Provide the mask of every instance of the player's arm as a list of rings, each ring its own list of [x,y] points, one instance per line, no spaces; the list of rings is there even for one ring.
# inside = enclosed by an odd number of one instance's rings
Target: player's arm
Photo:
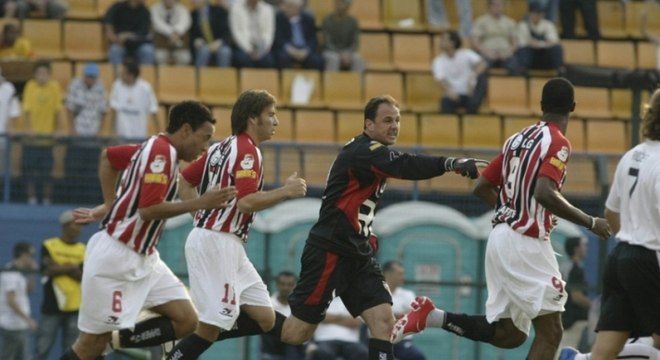
[[[285,200],[290,199],[304,197],[306,194],[306,183],[304,179],[299,177],[296,171],[290,176],[288,177],[283,186],[269,191],[258,191],[252,192],[247,195],[241,197],[241,191],[243,188],[237,183],[239,190],[239,199],[237,203],[237,209],[243,213],[253,213],[273,206]]]
[[[178,194],[180,198],[184,201],[195,199],[199,197],[199,194],[196,187],[190,183],[179,173],[179,189]],[[191,212],[191,216],[195,217],[194,216],[194,212]]]
[[[81,266],[72,264],[58,264],[53,260],[45,246],[42,249],[42,272],[45,276],[52,277],[63,275],[69,276],[77,281],[81,281],[82,277],[82,271]]]
[[[620,213],[617,212],[606,207],[605,210],[604,214],[605,218],[609,224],[611,229],[614,234],[618,233],[620,229]]]
[[[501,173],[503,160],[503,156],[501,153],[493,160],[490,163],[480,176],[473,190],[473,194],[479,198],[491,208],[496,208],[499,192],[499,185],[501,182]]]
[[[21,318],[28,323],[31,329],[37,329],[37,323],[27,314],[22,310],[17,300],[16,292],[13,289],[5,293],[7,303],[9,307],[17,316]]]

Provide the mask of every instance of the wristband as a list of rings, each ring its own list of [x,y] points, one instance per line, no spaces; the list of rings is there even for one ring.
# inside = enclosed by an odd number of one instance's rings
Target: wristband
[[[457,158],[451,157],[447,157],[444,162],[444,167],[445,171],[452,171],[454,170],[453,166],[454,160]]]
[[[588,229],[593,230],[595,228],[596,222],[596,218],[592,216],[591,219],[591,227]]]

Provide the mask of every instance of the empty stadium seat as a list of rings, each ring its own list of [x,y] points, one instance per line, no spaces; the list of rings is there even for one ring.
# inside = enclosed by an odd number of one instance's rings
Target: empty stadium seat
[[[155,65],[140,65],[139,70],[140,68],[140,72],[139,77],[146,81],[151,85],[155,92],[157,91],[158,81],[156,69]]]
[[[64,23],[64,53],[67,59],[79,61],[80,60],[87,60],[100,61],[106,59],[107,55],[103,33],[103,26],[100,22],[78,21],[73,21],[69,20]]]
[[[99,14],[96,0],[68,0],[68,9],[66,15],[67,19],[99,19]]]
[[[528,86],[529,90],[528,94],[529,98],[529,109],[533,115],[539,116],[542,114],[541,105],[542,90],[544,85],[550,79],[546,78],[534,77],[530,77],[528,80]]]
[[[277,111],[278,125],[275,130],[275,134],[272,139],[272,141],[281,142],[294,142],[293,125],[293,111],[289,109],[278,109]]]
[[[517,115],[530,115],[532,112],[529,106],[529,92],[527,86],[527,81],[525,77],[503,76],[490,76],[488,80],[488,89],[487,93],[489,109],[496,114]]]
[[[359,111],[337,111],[337,141],[339,144],[343,144],[347,142],[354,137],[360,134],[363,130],[364,118],[363,112]]]
[[[51,78],[59,82],[62,91],[62,95],[65,96],[67,90],[70,82],[73,76],[73,72],[72,65],[69,61],[63,61],[51,61]]]
[[[580,86],[575,86],[575,96],[576,106],[574,112],[575,116],[587,118],[612,118],[614,115],[611,110],[609,93],[609,89],[605,88],[588,87]]]
[[[451,114],[422,114],[420,117],[420,146],[427,148],[458,148],[461,146],[460,131],[460,119],[457,115]]]
[[[635,52],[634,43],[630,41],[614,41],[600,40],[596,42],[597,66],[623,68],[630,70],[635,69]]]
[[[469,114],[462,117],[462,139],[461,143],[464,148],[468,148],[489,149],[496,150],[501,148],[503,139],[502,132],[501,120],[499,116],[495,115]]]
[[[564,63],[568,64],[593,66],[596,65],[595,45],[593,41],[589,40],[567,39],[561,39],[560,43],[563,49],[564,57]]]
[[[439,102],[442,95],[442,91],[430,72],[409,72],[405,74],[405,86],[406,104],[411,111],[420,112],[437,112],[439,109]]]
[[[323,100],[326,106],[332,109],[346,110],[349,109],[361,109],[364,107],[363,98],[363,82],[361,73],[346,71],[325,71],[323,74]]]
[[[193,66],[181,66],[159,65],[157,69],[158,84],[156,93],[160,102],[169,104],[173,104],[185,100],[195,100],[197,92],[197,79],[196,68]]]
[[[295,111],[294,120],[294,130],[296,142],[301,143],[326,144],[333,144],[335,141],[335,127],[334,112],[327,110],[307,110],[299,109]]]
[[[431,40],[429,36],[425,34],[398,34],[396,33],[392,35],[393,62],[396,69],[400,71],[429,71],[431,62]]]
[[[389,34],[385,33],[363,33],[360,34],[360,47],[359,51],[365,62],[367,70],[393,70],[394,66],[392,62],[392,46]]]
[[[308,9],[313,13],[317,27],[320,27],[325,17],[333,12],[334,8],[334,1],[320,0],[308,0],[307,5]]]
[[[306,149],[301,153],[302,161],[302,170],[297,174],[305,179],[307,186],[314,187],[324,188],[327,180],[328,173],[332,164],[336,157],[337,153],[336,148],[333,147],[329,148],[312,148]],[[291,174],[287,173],[282,174],[285,178]]]
[[[524,117],[505,116],[503,120],[504,130],[503,135],[503,139],[507,139],[514,134],[529,126],[536,124],[541,118],[536,117],[522,116]]]
[[[388,94],[395,98],[399,104],[402,111],[407,107],[403,103],[404,95],[402,74],[393,72],[386,73],[376,72],[367,72],[364,77],[365,95],[365,101],[367,101],[373,97],[381,95]]]
[[[36,57],[40,58],[57,59],[62,59],[64,56],[62,50],[62,35],[61,20],[47,20],[25,19],[22,24],[22,34],[31,41],[32,48]]]
[[[280,99],[280,79],[278,69],[267,69],[245,68],[241,68],[239,74],[239,84],[240,92],[250,89],[264,89],[277,98]]]
[[[316,70],[302,69],[281,69],[281,98],[278,99],[278,102],[286,106],[295,107],[300,107],[319,108],[324,106],[322,94],[322,89],[320,72]],[[301,102],[300,100],[304,99],[305,95],[295,95],[297,99],[294,99],[293,88],[294,81],[300,75],[304,81],[308,81],[312,83],[311,94],[308,102]],[[301,98],[297,96],[303,96]]]
[[[231,125],[231,108],[225,107],[212,107],[212,114],[216,121],[215,128],[215,132],[213,135],[213,139],[217,140],[221,140],[231,135],[232,134]]]
[[[617,120],[587,120],[586,126],[587,151],[593,153],[609,153],[622,154],[629,149],[629,145],[630,141],[628,128],[629,122],[625,122]]]
[[[581,156],[571,156],[567,166],[567,176],[562,188],[562,193],[567,194],[571,194],[579,196],[596,196],[600,194],[600,189],[598,185],[597,176],[594,160],[592,158]]]
[[[626,30],[629,36],[636,38],[642,37],[641,29],[642,17],[646,15],[646,22],[647,30],[651,33],[657,34],[660,33],[660,19],[657,15],[660,11],[660,3],[649,1],[624,1],[626,21],[625,19]],[[656,15],[654,16],[648,16],[650,15]]]
[[[398,138],[396,144],[397,146],[410,147],[415,147],[419,145],[419,120],[417,114],[405,112],[401,113],[400,126]]]
[[[198,69],[199,73],[199,87],[198,98],[206,104],[214,106],[221,105],[228,106],[234,103],[238,95],[238,72],[236,68],[202,67]]]
[[[599,25],[600,32],[603,37],[612,38],[625,38],[627,35],[625,24],[625,16],[623,3],[619,1],[597,1],[598,27]]]
[[[426,23],[421,2],[421,0],[408,0],[404,1],[398,0],[382,0],[383,12],[383,17],[386,28],[395,31],[415,31],[424,30],[426,27]]]
[[[384,26],[382,19],[381,3],[380,0],[356,0],[353,1],[349,10],[351,15],[358,19],[360,28],[370,30],[383,30]]]
[[[610,90],[611,100],[611,106],[612,112],[615,117],[619,119],[630,120],[632,113],[632,92],[628,89],[624,89],[614,88]]]
[[[656,69],[660,68],[659,65],[658,51],[659,45],[652,42],[644,41],[639,41],[636,45],[636,60],[637,58],[636,68],[643,69]]]

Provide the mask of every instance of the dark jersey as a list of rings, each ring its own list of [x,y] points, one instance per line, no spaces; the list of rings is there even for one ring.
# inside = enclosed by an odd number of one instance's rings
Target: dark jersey
[[[392,149],[362,134],[354,138],[343,147],[331,167],[321,205],[319,220],[311,229],[308,243],[343,256],[370,256],[372,252],[368,242],[377,205],[386,185],[386,181],[389,177],[413,180],[427,179],[444,174],[444,157],[435,157],[402,153]]]

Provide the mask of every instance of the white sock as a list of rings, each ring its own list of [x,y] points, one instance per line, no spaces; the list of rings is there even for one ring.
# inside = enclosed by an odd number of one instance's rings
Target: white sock
[[[625,356],[626,360],[644,359],[645,360],[660,360],[660,350],[645,344],[633,343],[631,344],[626,344],[624,348],[617,357],[617,359],[623,358]]]
[[[578,353],[575,357],[575,359],[573,360],[588,360],[590,354],[584,354]]]
[[[436,328],[440,328],[444,325],[446,317],[446,312],[442,310],[436,308],[428,314],[427,319],[427,326]]]

